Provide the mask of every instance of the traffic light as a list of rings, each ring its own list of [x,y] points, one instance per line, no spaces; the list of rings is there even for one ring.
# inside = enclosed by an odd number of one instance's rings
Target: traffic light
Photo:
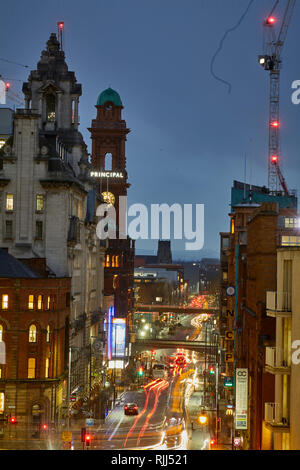
[[[91,440],[91,435],[88,433],[86,433],[85,438],[85,442],[86,446],[90,446]]]
[[[81,428],[81,442],[85,442],[86,440],[86,428],[84,427],[85,428]]]
[[[143,376],[144,372],[143,367],[139,367],[138,371],[138,375],[141,376]]]
[[[214,366],[210,366],[209,369],[209,373],[210,375],[214,375],[215,373],[215,371]]]
[[[42,426],[42,430],[47,431],[48,427],[48,425],[47,424],[43,424]]]
[[[10,417],[9,421],[11,425],[12,424],[17,424],[17,420],[16,417]]]
[[[212,447],[216,445],[216,439],[212,438],[210,440],[210,446]]]

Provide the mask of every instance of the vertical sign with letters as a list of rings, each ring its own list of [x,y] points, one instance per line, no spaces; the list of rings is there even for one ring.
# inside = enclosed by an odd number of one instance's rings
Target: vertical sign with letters
[[[244,368],[236,368],[236,408],[235,425],[235,429],[246,430],[248,426],[247,420],[248,416],[248,369]]]

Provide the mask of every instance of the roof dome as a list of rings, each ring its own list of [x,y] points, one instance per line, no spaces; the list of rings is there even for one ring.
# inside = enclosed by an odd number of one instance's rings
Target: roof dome
[[[112,102],[117,106],[122,106],[122,102],[120,97],[118,93],[112,89],[110,88],[109,88],[105,90],[98,96],[97,105],[98,106],[104,105],[107,102]]]

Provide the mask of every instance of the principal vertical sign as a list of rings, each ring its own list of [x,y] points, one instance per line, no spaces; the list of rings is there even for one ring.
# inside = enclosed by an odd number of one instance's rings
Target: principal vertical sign
[[[244,368],[237,368],[236,371],[236,411],[235,424],[235,428],[241,430],[246,430],[248,426],[248,376],[248,369]]]

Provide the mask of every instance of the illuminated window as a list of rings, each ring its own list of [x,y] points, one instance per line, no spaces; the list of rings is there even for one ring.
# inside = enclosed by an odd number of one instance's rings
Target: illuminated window
[[[119,267],[119,257],[118,254],[115,258],[115,267]]]
[[[8,302],[9,298],[7,294],[3,294],[5,295],[2,295],[2,309],[8,309]]]
[[[0,342],[4,341],[3,340],[3,327],[4,326],[0,325]]]
[[[115,267],[115,256],[112,256],[112,267]]]
[[[14,207],[14,195],[12,194],[7,194],[6,197],[6,210],[9,211],[13,211]]]
[[[282,236],[281,245],[284,246],[300,246],[300,236]]]
[[[2,139],[0,139],[0,149],[4,146],[6,141]]]
[[[49,378],[49,358],[46,358],[45,367],[45,378]]]
[[[4,413],[4,406],[5,396],[3,392],[1,392],[0,395],[0,413]]]
[[[223,272],[223,281],[227,281],[228,277],[228,272],[224,271]]]
[[[50,325],[47,326],[46,335],[46,342],[49,343],[50,341],[50,335],[51,331],[50,329]]]
[[[50,296],[47,296],[47,298],[46,309],[49,310],[50,308],[50,302],[51,300]]]
[[[38,297],[38,303],[37,301],[38,309],[38,310],[42,310],[43,308],[43,297],[44,296],[40,295]]]
[[[0,380],[2,377],[2,367],[0,364]],[[3,411],[1,411],[1,403],[0,405],[0,413],[3,413]],[[1,396],[0,398],[0,403],[1,401]]]
[[[55,97],[53,94],[50,94],[46,95],[46,113],[47,121],[54,122],[55,122]]]
[[[297,226],[297,219],[295,218],[291,218],[285,217],[285,228],[296,228]]]
[[[110,266],[110,256],[108,255],[106,255],[106,261],[105,266],[108,267]]]
[[[34,358],[28,358],[28,378],[30,379],[34,379],[36,376],[36,359]]]
[[[29,295],[28,300],[28,309],[34,309],[34,295]]]
[[[29,331],[29,342],[32,343],[36,343],[37,337],[37,330],[35,325],[33,323],[31,326],[30,324]]]
[[[40,194],[39,193],[36,197],[36,211],[43,211],[44,209],[44,196]]]
[[[235,224],[234,219],[231,219],[231,234],[234,234],[235,232]]]

